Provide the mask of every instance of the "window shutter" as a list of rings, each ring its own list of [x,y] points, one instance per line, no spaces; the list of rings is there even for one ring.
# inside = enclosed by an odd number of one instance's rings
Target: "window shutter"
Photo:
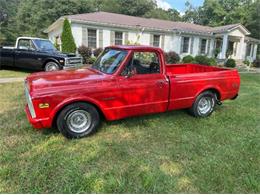
[[[124,35],[124,44],[128,44],[128,32],[125,32]]]
[[[82,45],[87,46],[88,46],[88,32],[86,27],[82,27]]]
[[[161,48],[164,49],[164,42],[165,36],[163,35],[161,35],[160,39],[161,37]]]
[[[153,42],[154,36],[153,34],[150,34],[150,46],[153,46]]]
[[[184,38],[182,36],[180,40],[181,41],[180,45],[181,43],[180,48],[180,54],[183,53],[183,48],[184,44],[183,41],[184,43]]]
[[[193,49],[194,41],[194,37],[191,37],[191,43],[190,54],[193,54]]]
[[[115,45],[115,32],[114,31],[110,31],[110,43],[111,45]]]
[[[103,48],[103,30],[101,29],[99,29],[99,48]]]

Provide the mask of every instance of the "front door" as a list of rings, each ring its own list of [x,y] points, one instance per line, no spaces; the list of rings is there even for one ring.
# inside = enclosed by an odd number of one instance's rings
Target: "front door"
[[[36,48],[33,43],[30,39],[20,39],[18,43],[18,47],[16,51],[15,52],[15,65],[18,67],[26,68],[31,69],[37,69],[41,63],[41,59],[37,59],[39,58],[39,55],[37,51],[36,52]]]
[[[166,76],[162,74],[162,69],[160,64],[159,55],[155,52],[134,52],[131,59],[119,79],[118,83],[121,93],[121,100],[122,106],[119,110],[121,117],[138,115],[151,113],[162,112],[167,111],[168,102],[169,84],[168,80]],[[127,75],[127,72],[130,70],[135,72],[131,75]]]

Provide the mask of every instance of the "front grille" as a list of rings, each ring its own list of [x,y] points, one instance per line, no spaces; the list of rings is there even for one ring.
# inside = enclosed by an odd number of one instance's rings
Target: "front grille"
[[[83,62],[82,64],[82,58],[80,57],[69,57],[71,58],[67,58],[65,62],[65,67],[75,67],[82,66]]]

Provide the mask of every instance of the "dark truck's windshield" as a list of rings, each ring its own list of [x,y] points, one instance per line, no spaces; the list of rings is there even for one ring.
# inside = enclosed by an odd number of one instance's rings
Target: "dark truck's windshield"
[[[34,42],[37,47],[38,48],[43,51],[56,51],[56,49],[52,43],[48,40],[35,39]]]
[[[109,49],[105,49],[102,54],[101,54],[93,65],[92,68],[108,74],[111,74],[115,72],[125,58],[127,54],[127,51],[108,48]]]

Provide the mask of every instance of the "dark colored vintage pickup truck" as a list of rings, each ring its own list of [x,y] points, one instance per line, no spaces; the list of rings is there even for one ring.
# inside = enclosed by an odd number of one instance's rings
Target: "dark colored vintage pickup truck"
[[[22,68],[37,70],[41,70],[50,71],[63,69],[82,65],[82,57],[78,57],[74,54],[68,54],[57,51],[53,44],[49,40],[45,39],[28,37],[18,37],[16,43],[15,48],[9,47],[4,47],[0,48],[0,68],[3,66],[17,67]]]
[[[96,61],[92,67],[73,70],[65,70],[46,73],[35,73],[27,77],[25,81],[25,92],[27,101],[26,112],[29,120],[35,128],[48,128],[54,126],[58,128],[63,135],[69,138],[78,138],[86,136],[96,131],[100,122],[101,116],[108,120],[115,120],[127,117],[154,113],[165,112],[171,110],[188,108],[191,114],[196,117],[205,117],[210,115],[213,111],[216,104],[221,104],[221,101],[229,99],[235,99],[238,95],[240,84],[240,78],[237,70],[193,64],[165,64],[163,51],[158,48],[143,46],[112,46],[106,48]]]

